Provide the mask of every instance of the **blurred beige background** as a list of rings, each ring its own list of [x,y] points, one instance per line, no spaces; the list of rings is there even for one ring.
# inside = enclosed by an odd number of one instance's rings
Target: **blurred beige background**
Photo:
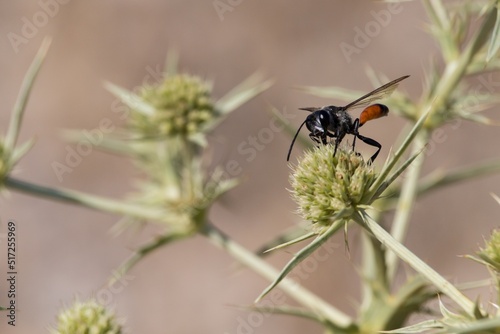
[[[175,48],[181,54],[180,65],[183,70],[215,80],[215,96],[221,96],[257,69],[276,80],[274,87],[235,112],[212,136],[213,148],[221,163],[234,159],[242,166],[243,184],[226,196],[211,211],[212,220],[236,240],[253,250],[277,233],[299,221],[287,190],[289,170],[285,158],[291,139],[285,132],[276,133],[272,141],[249,163],[236,147],[270,125],[269,105],[296,115],[292,122],[298,126],[307,115],[297,107],[338,103],[303,94],[292,88],[299,85],[337,86],[368,91],[373,88],[364,73],[367,65],[391,78],[411,74],[399,87],[418,99],[424,70],[437,48],[424,30],[425,13],[418,1],[403,4],[366,46],[348,60],[341,52],[340,43],[354,44],[356,31],[375,19],[371,11],[388,10],[387,4],[365,1],[318,1],[312,2],[221,0],[231,8],[223,14],[217,11],[212,0],[124,1],[71,0],[66,2],[41,1],[1,2],[0,7],[0,70],[1,132],[5,131],[21,81],[44,36],[52,36],[53,43],[34,87],[24,120],[21,141],[36,137],[36,145],[16,168],[16,177],[45,185],[75,189],[118,199],[132,189],[131,179],[139,174],[128,161],[94,151],[60,183],[50,165],[55,161],[64,162],[67,144],[61,139],[60,130],[69,128],[94,129],[105,116],[118,126],[122,122],[112,110],[113,97],[101,85],[106,80],[131,89],[141,84],[150,71],[162,67],[168,50]],[[16,193],[0,199],[1,233],[8,220],[16,220],[18,228],[18,300],[17,327],[7,326],[3,315],[0,319],[0,333],[42,333],[53,323],[58,310],[78,296],[84,298],[99,291],[113,270],[139,245],[156,231],[151,227],[112,238],[108,230],[120,217]],[[248,312],[229,306],[250,304],[267,283],[249,270],[235,271],[233,260],[200,237],[157,251],[134,268],[124,288],[111,295],[110,303],[123,318],[130,333],[238,333],[241,319],[248,319]],[[498,222],[500,207],[490,196],[490,192],[500,193],[500,176],[491,176],[434,192],[420,201],[416,206],[407,245],[441,273],[455,282],[484,278],[488,275],[483,268],[456,255],[473,253]],[[352,316],[359,297],[355,268],[359,254],[359,232],[350,232],[351,260],[344,251],[342,236],[337,236],[338,250],[302,283]],[[426,172],[442,167],[451,168],[499,156],[498,129],[465,123],[456,131],[446,127],[447,141],[438,145],[426,164]],[[270,316],[251,333],[322,333],[321,327],[308,321],[284,316]],[[377,139],[384,146],[377,162],[382,163],[405,121],[392,116],[363,127],[363,134]],[[8,33],[22,34],[23,25],[35,19],[40,25],[25,42],[13,49]],[[5,303],[5,245],[1,242],[0,304]],[[284,252],[269,259],[275,266],[282,266],[290,256]],[[371,148],[360,143],[358,147],[367,156],[373,154]],[[292,158],[294,162],[302,149],[298,144]],[[487,114],[498,119],[497,108]],[[44,22],[43,10],[51,13]],[[483,300],[490,298],[487,291],[482,296]]]

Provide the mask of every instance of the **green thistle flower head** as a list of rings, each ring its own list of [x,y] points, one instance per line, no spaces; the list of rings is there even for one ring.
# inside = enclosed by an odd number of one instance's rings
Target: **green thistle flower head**
[[[51,332],[54,334],[85,334],[89,333],[96,334],[117,334],[122,333],[122,329],[116,320],[114,314],[107,310],[102,306],[92,300],[84,303],[77,302],[70,308],[60,313],[57,318],[58,322],[56,329]]]
[[[493,231],[490,238],[486,243],[485,247],[481,249],[478,253],[479,257],[494,269],[498,273],[500,273],[500,229],[498,229]]]
[[[358,205],[369,204],[364,202],[366,192],[377,177],[372,167],[367,164],[357,153],[339,148],[334,158],[334,145],[323,145],[306,153],[303,158],[294,169],[291,175],[292,195],[299,206],[298,210],[305,220],[311,221],[320,229],[329,226],[333,223],[332,218],[342,210],[355,210]]]
[[[147,115],[138,111],[132,111],[131,125],[147,137],[164,136],[174,136],[179,135],[187,137],[202,131],[205,126],[216,117],[216,112],[213,101],[211,97],[211,85],[197,77],[188,75],[175,75],[166,77],[163,82],[156,86],[149,86],[143,87],[139,95],[143,100],[154,108],[153,115]]]

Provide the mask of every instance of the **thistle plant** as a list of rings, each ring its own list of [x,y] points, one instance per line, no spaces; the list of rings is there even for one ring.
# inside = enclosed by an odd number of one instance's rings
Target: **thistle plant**
[[[134,181],[135,191],[118,199],[105,198],[72,190],[51,188],[22,181],[14,177],[15,164],[33,145],[32,141],[17,147],[17,137],[30,89],[48,48],[48,41],[44,43],[27,74],[6,135],[0,139],[0,186],[119,215],[123,226],[144,222],[153,223],[160,228],[160,235],[136,250],[119,268],[123,274],[149,253],[173,242],[199,235],[271,282],[250,308],[254,310],[305,317],[321,324],[327,333],[498,333],[500,326],[498,307],[492,311],[479,299],[471,300],[457,287],[423,261],[404,245],[413,206],[418,198],[440,187],[500,170],[500,160],[421,176],[426,156],[424,152],[434,132],[450,122],[474,121],[482,126],[494,123],[480,112],[500,101],[500,96],[490,90],[479,95],[467,86],[467,77],[500,70],[500,18],[498,1],[479,1],[472,3],[444,2],[437,0],[422,0],[429,17],[428,30],[440,48],[443,66],[439,68],[431,59],[420,100],[410,97],[400,89],[384,101],[394,113],[409,121],[401,136],[402,140],[381,167],[367,163],[362,156],[345,147],[339,147],[335,155],[333,145],[322,145],[306,152],[292,168],[290,192],[298,207],[297,212],[307,223],[269,243],[268,251],[280,249],[296,243],[308,241],[280,271],[266,262],[263,256],[246,249],[217,228],[210,218],[210,208],[219,197],[238,184],[238,180],[229,178],[220,166],[209,166],[206,160],[209,135],[230,113],[247,101],[270,87],[271,81],[254,74],[219,100],[212,93],[212,83],[192,74],[179,73],[174,60],[169,62],[161,82],[131,91],[109,83],[105,87],[130,108],[125,127],[100,142],[98,148],[128,157],[143,174]],[[362,261],[360,267],[362,299],[356,316],[352,317],[289,278],[288,274],[339,231],[354,228],[362,230]],[[99,328],[95,333],[121,331],[108,312],[96,305],[78,305],[59,317],[58,333],[75,333],[80,329]],[[472,258],[487,267],[492,275],[494,287],[499,291],[499,232],[495,231],[485,246]],[[306,91],[321,96],[351,101],[364,93],[336,88],[308,87]],[[281,305],[271,308],[258,304],[275,288],[280,288],[298,303],[298,307]],[[438,316],[408,326],[408,319],[422,310],[433,299],[439,299]],[[395,283],[400,260],[413,270],[403,283]],[[395,213],[390,229],[386,230],[379,223],[387,212]],[[388,80],[385,76],[367,71],[375,87]],[[74,141],[82,137],[77,131],[70,136]],[[444,307],[443,298],[454,306]]]
[[[489,239],[486,243],[484,248],[480,249],[478,253],[479,258],[483,260],[483,261],[496,275],[500,275],[500,230],[497,229],[493,231]]]
[[[153,107],[151,113],[133,112],[129,121],[133,132],[141,133],[152,138],[167,136],[171,137],[177,135],[187,137],[201,132],[206,125],[216,117],[216,111],[211,95],[211,88],[209,84],[194,76],[182,74],[180,75],[170,76],[166,77],[164,81],[156,86],[147,86],[142,88],[140,94],[141,99]]]
[[[71,307],[61,312],[57,317],[57,327],[51,330],[52,334],[122,334],[122,327],[117,320],[113,313],[93,300],[88,300],[90,301],[82,302],[76,301]]]
[[[492,301],[494,308],[493,313],[500,316],[500,307],[499,309],[500,301],[500,229],[495,229],[491,234],[489,238],[485,242],[485,246],[478,251],[477,251],[475,255],[471,255],[467,256],[469,258],[485,266],[490,273],[491,277],[497,297],[496,301]]]
[[[343,226],[347,228],[349,222],[355,222],[365,231],[362,274],[363,280],[363,300],[358,320],[353,322],[356,327],[335,328],[334,333],[371,333],[390,330],[394,333],[412,333],[430,331],[442,333],[461,333],[496,332],[500,326],[500,320],[495,313],[489,314],[480,303],[471,301],[458,289],[416,256],[402,244],[405,239],[412,207],[418,197],[437,187],[498,170],[500,162],[496,161],[444,173],[439,177],[431,175],[421,179],[421,169],[425,160],[425,154],[421,154],[432,137],[433,132],[451,121],[469,120],[484,124],[491,124],[491,120],[478,113],[499,101],[499,96],[494,94],[484,94],[479,98],[467,90],[465,79],[469,75],[500,69],[497,54],[500,42],[498,36],[500,21],[498,14],[498,2],[483,2],[481,6],[464,5],[459,9],[451,5],[445,5],[440,1],[423,1],[431,19],[429,30],[442,48],[445,67],[442,72],[434,65],[429,72],[423,95],[420,101],[415,103],[400,90],[387,99],[393,110],[410,121],[412,129],[394,155],[390,157],[376,178],[368,178],[369,188],[363,198],[362,205],[349,206],[350,188],[357,170],[353,169],[347,176],[334,177],[338,167],[330,155],[331,175],[325,174],[309,161],[317,152],[308,152],[299,162],[292,180],[292,195],[305,219],[312,220],[312,225],[325,225],[329,228],[302,235],[272,248],[278,249],[311,237],[316,238],[295,255],[284,268],[279,276],[262,294],[259,299],[263,298],[296,266]],[[418,312],[429,299],[436,298],[440,293],[453,300],[461,312],[456,314],[441,306],[442,319],[425,321],[412,326],[400,329],[410,314]],[[311,87],[304,90],[323,97],[338,98],[350,101],[363,94],[334,88]],[[394,286],[394,279],[400,258],[418,273],[401,286]],[[389,233],[377,223],[385,212],[396,208],[393,224]],[[464,33],[469,29],[471,19],[481,17],[481,22],[470,38]],[[369,72],[375,87],[389,80],[385,77],[381,80],[374,73]],[[302,175],[301,165],[307,165],[311,172],[308,179]],[[328,203],[324,198],[324,189],[333,188]],[[411,164],[402,182],[393,182]],[[402,163],[399,158],[409,149],[409,157]],[[318,187],[317,193],[307,190]],[[352,182],[346,187],[345,180]],[[480,254],[485,255],[484,249]]]
[[[321,146],[305,154],[291,175],[292,196],[299,206],[298,212],[304,220],[312,222],[313,228],[319,233],[333,223],[331,219],[341,212],[351,213],[359,206],[366,206],[367,193],[369,188],[375,180],[376,176],[373,167],[364,162],[363,158],[353,151],[340,150],[337,155],[333,156],[334,145]]]

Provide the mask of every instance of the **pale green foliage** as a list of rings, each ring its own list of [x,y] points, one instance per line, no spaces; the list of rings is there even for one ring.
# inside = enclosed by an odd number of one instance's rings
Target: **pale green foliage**
[[[483,248],[478,252],[478,256],[488,265],[500,275],[500,230],[498,229],[493,231],[490,237],[487,241],[484,248]]]
[[[361,156],[354,152],[338,149],[334,158],[334,145],[323,145],[310,151],[306,152],[293,169],[290,179],[292,187],[292,195],[299,207],[299,212],[305,220],[321,226],[320,228],[331,225],[336,214],[343,210],[354,210],[357,205],[368,204],[362,202],[363,197],[376,178],[376,174],[373,168],[366,163]]]
[[[122,328],[116,319],[114,314],[93,300],[85,302],[76,302],[69,308],[61,312],[57,317],[57,324],[56,328],[52,330],[53,334],[122,334]]]
[[[24,78],[20,93],[13,108],[8,130],[5,136],[0,136],[0,188],[3,188],[5,180],[18,161],[26,154],[33,145],[35,141],[31,140],[21,145],[16,147],[24,112],[30,95],[31,89],[45,57],[51,42],[49,38],[45,38],[27,73]]]
[[[419,99],[412,98],[399,89],[383,102],[390,106],[392,113],[410,121],[401,138],[405,138],[378,173],[359,156],[340,147],[333,157],[334,145],[325,145],[308,152],[300,159],[291,177],[292,195],[299,205],[299,213],[314,226],[309,233],[287,233],[293,240],[277,238],[275,249],[313,238],[311,242],[296,253],[280,272],[209,223],[208,211],[217,198],[236,185],[236,180],[229,178],[222,169],[205,163],[207,135],[235,109],[270,86],[270,82],[254,74],[217,101],[212,95],[211,85],[195,75],[179,74],[171,61],[161,83],[141,88],[135,93],[111,84],[107,86],[131,111],[126,130],[104,138],[97,146],[130,158],[143,173],[136,183],[137,191],[123,200],[114,200],[63,189],[53,189],[13,179],[10,174],[15,164],[31,146],[31,142],[15,147],[22,117],[33,81],[47,48],[46,42],[28,72],[6,136],[0,140],[0,182],[8,188],[68,202],[124,216],[132,221],[152,221],[162,226],[161,234],[137,250],[121,268],[121,274],[152,251],[169,243],[199,234],[205,237],[242,263],[272,282],[257,299],[262,299],[278,285],[305,309],[294,310],[280,305],[270,311],[306,316],[319,322],[331,333],[414,333],[428,331],[439,333],[496,333],[500,327],[498,312],[488,312],[482,304],[473,301],[403,245],[409,226],[412,209],[418,197],[437,187],[500,170],[500,161],[440,173],[439,177],[421,178],[426,155],[420,154],[432,140],[433,132],[450,121],[469,120],[484,124],[492,123],[481,112],[500,100],[499,93],[486,88],[479,94],[468,86],[465,79],[471,75],[486,75],[500,68],[498,55],[500,26],[499,1],[458,1],[422,0],[429,17],[428,29],[441,51],[442,60],[432,59],[425,74],[423,94]],[[362,228],[361,305],[355,318],[347,315],[300,285],[294,284],[286,276],[305,260],[310,258],[334,234],[353,225]],[[121,329],[111,313],[93,302],[79,303],[59,316],[57,333],[120,333]],[[438,294],[446,296],[459,311],[451,312],[441,304],[441,317],[396,330]],[[479,260],[495,273],[498,288],[498,270],[500,262],[500,233],[496,231],[479,254]],[[365,93],[335,88],[311,88],[310,92],[351,101]],[[401,283],[394,279],[400,258],[418,274]],[[379,224],[383,214],[394,209],[395,215],[389,230]],[[388,78],[370,71],[368,75],[375,87],[388,82]],[[404,179],[399,176],[411,165]]]
[[[458,2],[445,2],[438,0],[423,0],[430,19],[428,28],[442,50],[443,64],[440,69],[433,58],[425,76],[424,92],[417,102],[399,89],[383,102],[389,105],[392,113],[400,115],[409,120],[413,128],[394,155],[390,156],[378,176],[367,178],[368,187],[360,192],[353,191],[352,182],[357,169],[352,169],[347,173],[338,173],[339,167],[336,160],[330,155],[316,161],[311,158],[311,151],[305,154],[291,178],[293,194],[303,218],[317,225],[330,226],[318,234],[317,238],[293,256],[283,269],[279,277],[261,294],[261,298],[298,264],[313,253],[325,239],[325,235],[332,235],[352,221],[358,223],[368,234],[363,253],[363,305],[358,319],[353,321],[360,330],[345,329],[345,332],[370,333],[401,327],[408,317],[439,292],[453,300],[463,313],[458,322],[451,321],[450,313],[443,315],[443,319],[427,321],[401,330],[406,333],[438,329],[440,333],[476,333],[478,328],[488,333],[497,326],[499,321],[495,314],[487,314],[482,305],[469,299],[457,287],[431,268],[402,244],[406,236],[413,206],[417,198],[433,188],[499,170],[500,164],[498,160],[484,168],[485,164],[469,167],[458,173],[445,173],[441,180],[436,178],[421,191],[419,185],[425,159],[423,152],[432,139],[433,132],[453,120],[456,127],[463,119],[483,124],[492,124],[490,120],[480,113],[500,100],[500,94],[492,91],[490,86],[480,92],[470,87],[465,79],[470,75],[490,75],[489,71],[500,70],[500,60],[493,55],[498,49],[498,1]],[[403,260],[431,285],[422,284],[422,290],[415,290],[415,295],[401,298],[402,303],[415,301],[406,311],[398,312],[391,291],[395,290],[396,295],[406,290],[406,286],[393,286],[399,258]],[[313,87],[305,90],[316,95],[339,98],[348,102],[363,95],[363,91],[351,91],[340,88],[323,88]],[[396,207],[393,223],[389,232],[379,225],[382,215]],[[375,87],[391,80],[382,75],[375,75],[373,71],[368,73]],[[293,240],[281,240],[281,244],[274,249],[300,241],[309,235]],[[411,146],[410,158],[401,164],[398,160]],[[486,252],[491,262],[496,262],[491,245]],[[398,177],[409,165],[413,165],[402,180]],[[383,199],[398,194],[396,201]]]
[[[139,95],[145,102],[152,106],[154,110],[152,114],[145,114],[139,110],[133,108],[130,119],[130,123],[134,130],[142,134],[147,138],[154,138],[179,135],[184,136],[189,136],[201,131],[206,125],[216,117],[216,112],[213,100],[211,96],[211,86],[198,77],[185,74],[177,74],[179,75],[166,76],[162,82],[153,86],[148,86],[141,88]]]

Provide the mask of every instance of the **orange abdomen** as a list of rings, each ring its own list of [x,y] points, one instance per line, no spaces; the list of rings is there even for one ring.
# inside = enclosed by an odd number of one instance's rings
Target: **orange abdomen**
[[[382,104],[375,104],[367,107],[366,107],[360,115],[360,126],[367,122],[368,121],[382,117],[387,115],[389,111],[388,107]]]

